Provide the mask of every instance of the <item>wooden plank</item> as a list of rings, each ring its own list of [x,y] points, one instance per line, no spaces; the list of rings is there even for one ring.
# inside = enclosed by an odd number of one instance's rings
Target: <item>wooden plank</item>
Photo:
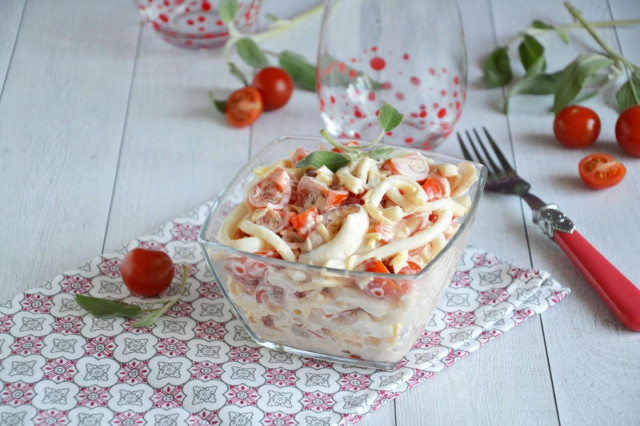
[[[110,216],[110,224],[105,241],[105,250],[113,249],[216,196],[248,158],[250,128],[238,129],[230,127],[222,114],[215,110],[209,101],[208,92],[227,93],[236,82],[223,61],[221,50],[209,51],[193,51],[175,47],[160,39],[149,26],[143,32],[133,84],[126,129],[124,135]]]
[[[568,150],[556,142],[552,134],[553,115],[546,111],[551,104],[551,97],[521,97],[512,104],[513,110],[509,118],[518,162],[522,175],[530,178],[534,191],[549,202],[556,202],[573,220],[586,238],[633,280],[638,281],[640,270],[633,249],[640,231],[640,224],[628,212],[637,209],[640,192],[635,182],[640,171],[640,164],[624,154],[615,143],[614,129],[617,113],[610,103],[613,90],[586,103],[600,115],[603,127],[599,140],[594,146],[584,150]],[[640,410],[637,404],[640,363],[636,355],[639,349],[637,335],[622,328],[603,303],[562,253],[531,223],[528,227],[534,267],[551,270],[555,278],[572,288],[573,294],[562,305],[543,316],[543,324],[561,424],[618,424],[637,423]],[[597,151],[607,152],[621,159],[628,168],[627,178],[619,186],[603,191],[593,191],[586,188],[578,177],[577,164],[586,154]],[[560,4],[520,2],[517,6],[519,13],[507,12],[502,4],[496,18],[499,40],[506,40],[524,28],[535,17],[555,23],[572,22],[570,17]],[[565,46],[553,33],[539,37],[547,47],[548,69],[554,71],[563,67],[580,52],[598,47],[582,30],[573,30],[571,45]],[[574,2],[588,20],[611,19],[607,2],[583,0]],[[619,18],[640,17],[640,5],[636,2],[612,2]],[[637,39],[640,34],[638,27],[624,29],[627,50],[632,55],[638,55]],[[617,50],[615,33],[612,29],[597,29],[600,36]]]
[[[539,318],[535,318],[495,340],[463,360],[457,365],[438,374],[397,399],[397,416],[399,425],[461,424],[530,424],[533,417],[540,424],[557,424],[557,418]],[[492,26],[493,19],[489,2],[469,1],[460,2],[467,44],[469,63],[469,89],[468,100],[458,130],[487,127],[502,147],[511,155],[509,131],[506,118],[500,111],[502,96],[501,90],[485,90],[482,78],[482,68],[486,57],[495,44]],[[529,266],[530,262],[524,230],[521,206],[518,199],[487,194],[483,198],[470,240],[471,245],[485,248],[521,266]],[[461,153],[454,135],[438,151],[460,157]],[[508,15],[518,13],[517,5],[501,2]]]
[[[1,98],[2,90],[13,52],[23,13],[25,0],[9,0],[0,3],[0,91],[0,100]]]
[[[0,204],[3,233],[0,239],[0,251],[4,265],[0,270],[3,299],[11,297],[20,290],[43,283],[60,272],[77,266],[99,253],[102,245],[126,106],[138,31],[137,17],[128,0],[108,3],[64,0],[55,2],[31,1],[27,4],[0,106],[0,165],[3,177],[0,181],[0,189],[4,202]]]

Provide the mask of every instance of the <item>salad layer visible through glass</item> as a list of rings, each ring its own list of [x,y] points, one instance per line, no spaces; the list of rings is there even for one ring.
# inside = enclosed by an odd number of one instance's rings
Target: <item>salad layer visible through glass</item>
[[[416,150],[395,148],[383,155],[362,153],[340,168],[329,160],[325,166],[295,167],[296,163],[311,152],[328,150],[320,137],[285,137],[270,144],[250,161],[226,187],[214,204],[199,239],[206,257],[223,293],[255,340],[268,347],[341,362],[386,368],[394,365],[406,354],[430,318],[460,259],[482,190],[486,171],[478,164]]]

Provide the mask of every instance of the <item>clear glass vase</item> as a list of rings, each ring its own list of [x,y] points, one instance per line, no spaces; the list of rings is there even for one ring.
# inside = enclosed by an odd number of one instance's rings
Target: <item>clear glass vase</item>
[[[455,0],[405,0],[401,2],[378,0],[325,0],[325,5],[318,54],[317,90],[321,114],[327,128],[334,136],[371,140],[380,132],[376,122],[377,113],[382,103],[390,103],[406,116],[403,124],[389,135],[384,141],[397,145],[405,145],[430,150],[442,143],[452,131],[461,114],[467,91],[467,63],[465,42],[459,10]]]

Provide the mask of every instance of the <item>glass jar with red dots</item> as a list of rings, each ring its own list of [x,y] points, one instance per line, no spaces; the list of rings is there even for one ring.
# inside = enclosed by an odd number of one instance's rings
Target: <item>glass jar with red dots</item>
[[[334,136],[367,140],[373,139],[378,135],[377,115],[382,103],[390,103],[406,116],[403,123],[385,138],[385,142],[397,145],[408,145],[428,150],[435,148],[447,138],[460,117],[467,92],[467,58],[461,20],[456,1],[447,0],[405,0],[398,2],[371,0],[325,0],[325,5],[318,52],[317,93],[320,105],[320,112],[327,128]]]
[[[220,18],[217,11],[220,0],[134,0],[143,21],[149,24],[165,41],[180,47],[198,49],[209,49],[219,47],[225,43],[229,36],[227,25]],[[250,32],[254,27],[260,8],[262,0],[240,0],[234,24],[237,29],[242,32]]]

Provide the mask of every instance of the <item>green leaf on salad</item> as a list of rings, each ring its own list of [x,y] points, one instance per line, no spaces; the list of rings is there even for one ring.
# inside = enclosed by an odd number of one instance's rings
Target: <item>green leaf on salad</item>
[[[209,94],[209,98],[212,104],[219,112],[224,114],[226,109],[226,101],[224,100],[216,100],[213,94],[210,90],[208,93]]]
[[[296,168],[313,167],[317,169],[325,166],[333,172],[335,172],[339,169],[347,165],[351,162],[350,158],[343,154],[331,151],[314,151],[303,159],[297,162],[295,166]]]
[[[533,95],[549,95],[555,93],[562,71],[550,74],[542,73],[529,76],[515,83],[509,92],[502,111],[507,114],[511,97],[518,94]]]
[[[386,160],[390,157],[394,150],[393,148],[389,147],[379,147],[365,153],[371,158],[378,161],[382,161]]]
[[[218,14],[220,18],[224,23],[228,23],[232,21],[237,13],[238,7],[238,0],[221,0],[218,6]]]
[[[511,80],[513,75],[508,54],[506,47],[498,47],[488,57],[483,71],[486,84],[491,88],[506,86]]]
[[[621,111],[623,111],[635,105],[640,105],[640,72],[637,71],[632,74],[630,79],[623,85],[621,87],[616,94],[616,98],[620,107]]]
[[[76,294],[75,298],[77,303],[84,309],[91,314],[98,317],[108,316],[132,317],[137,315],[141,312],[141,308],[139,306],[117,301],[107,299],[97,298],[80,294]]]
[[[254,68],[260,69],[271,65],[265,55],[256,43],[252,39],[245,37],[240,39],[236,43],[236,47],[238,54],[246,64]]]
[[[305,57],[290,51],[286,50],[281,52],[279,58],[279,64],[291,77],[294,83],[297,87],[308,91],[315,92],[316,86],[316,67],[307,61]]]
[[[231,74],[235,76],[242,82],[245,87],[249,85],[248,81],[245,76],[240,70],[233,62],[229,62],[229,69]]]
[[[382,105],[379,111],[378,118],[378,122],[383,131],[386,132],[390,131],[394,129],[403,121],[404,117],[399,111],[390,104],[386,103]]]
[[[518,50],[521,61],[526,71],[527,76],[538,74],[544,71],[546,67],[546,61],[544,55],[544,48],[535,37],[525,34]]]
[[[604,68],[613,65],[614,61],[600,54],[592,53],[581,54],[563,70],[555,93],[553,106],[552,110],[556,113],[573,102],[583,88],[586,80]]]

